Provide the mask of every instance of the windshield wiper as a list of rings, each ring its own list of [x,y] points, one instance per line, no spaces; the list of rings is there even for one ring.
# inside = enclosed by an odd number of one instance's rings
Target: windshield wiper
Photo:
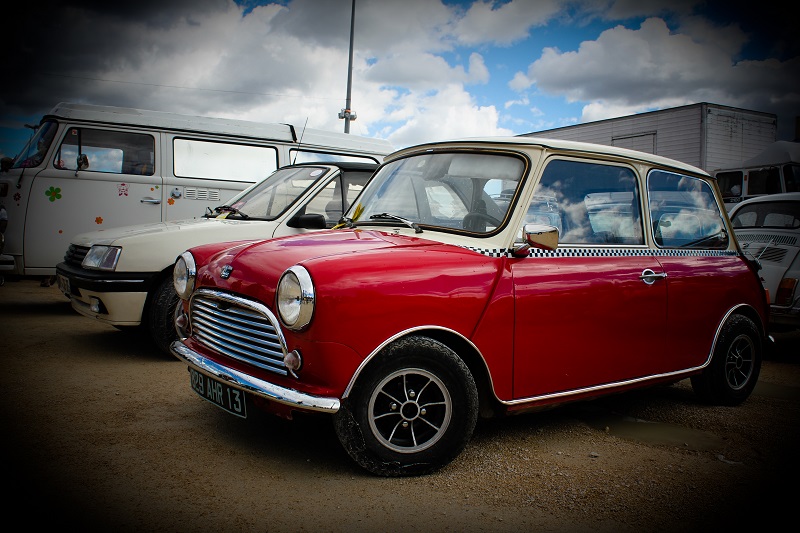
[[[394,220],[400,222],[405,225],[413,229],[414,229],[415,233],[423,233],[422,229],[415,223],[401,217],[384,212],[379,214],[374,214],[369,217],[372,220]]]
[[[250,219],[249,215],[246,214],[240,211],[236,208],[228,205],[221,205],[214,208],[214,212],[218,213],[225,212],[231,213],[239,216],[243,219]]]

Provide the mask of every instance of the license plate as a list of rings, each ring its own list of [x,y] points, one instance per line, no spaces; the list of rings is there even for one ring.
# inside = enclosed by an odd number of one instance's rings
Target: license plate
[[[59,290],[66,295],[69,295],[71,292],[69,279],[59,273],[57,276],[57,282]]]
[[[204,399],[216,405],[226,411],[239,417],[246,418],[246,401],[245,394],[242,390],[235,389],[222,382],[198,372],[190,368],[190,380],[192,389]]]

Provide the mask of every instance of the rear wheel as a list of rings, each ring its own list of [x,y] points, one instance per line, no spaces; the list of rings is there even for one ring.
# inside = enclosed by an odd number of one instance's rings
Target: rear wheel
[[[464,362],[451,350],[441,343],[425,337],[410,337],[393,343],[360,380],[350,397],[344,401],[334,420],[337,436],[349,455],[361,466],[372,473],[385,476],[423,475],[434,471],[449,463],[464,449],[472,434],[477,420],[478,396],[474,379]]]
[[[743,315],[732,315],[724,325],[718,338],[710,364],[701,374],[691,378],[692,387],[701,399],[711,404],[732,406],[742,403],[752,392],[759,376],[762,358],[762,344],[758,329],[753,321]]]
[[[173,341],[179,339],[174,323],[174,313],[180,299],[174,289],[172,277],[167,276],[158,286],[147,309],[147,327],[153,340],[158,348],[166,354],[171,355],[169,347]]]

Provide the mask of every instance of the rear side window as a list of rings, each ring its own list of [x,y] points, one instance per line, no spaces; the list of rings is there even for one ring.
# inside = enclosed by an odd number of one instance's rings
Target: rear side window
[[[153,175],[155,171],[154,165],[155,143],[153,136],[145,134],[86,128],[73,127],[68,129],[53,164],[56,168],[74,170],[78,168],[78,154],[87,156],[89,166],[80,171],[122,174]]]
[[[278,167],[278,154],[274,147],[175,138],[173,142],[174,154],[174,175],[180,177],[197,178],[254,183],[262,180],[273,173]]]
[[[657,170],[651,172],[648,177],[649,206],[651,215],[653,236],[657,246],[667,248],[725,249],[728,245],[728,237],[720,210],[709,183],[697,178],[679,174]]]

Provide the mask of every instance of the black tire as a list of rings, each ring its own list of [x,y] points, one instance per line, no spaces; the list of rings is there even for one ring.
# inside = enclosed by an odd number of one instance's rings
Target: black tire
[[[732,315],[723,327],[716,344],[710,364],[702,373],[691,378],[691,383],[694,391],[705,402],[716,405],[734,406],[740,404],[749,397],[755,387],[760,371],[763,356],[760,332],[753,321],[742,315]]]
[[[169,345],[179,338],[174,323],[174,311],[179,302],[179,298],[174,288],[172,277],[168,276],[159,283],[147,309],[146,326],[156,346],[164,353],[171,356]]]
[[[474,379],[466,365],[453,351],[440,342],[424,337],[408,337],[391,344],[358,381],[354,389],[334,417],[334,425],[338,438],[351,458],[369,472],[383,476],[408,476],[429,474],[448,464],[464,449],[472,434],[477,421],[478,407],[478,394]]]

